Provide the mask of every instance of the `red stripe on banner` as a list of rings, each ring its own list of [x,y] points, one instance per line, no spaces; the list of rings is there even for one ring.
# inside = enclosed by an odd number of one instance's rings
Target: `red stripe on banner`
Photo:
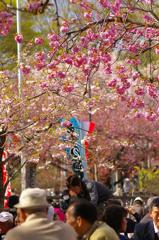
[[[92,134],[94,130],[95,127],[95,123],[93,122],[89,122],[88,133],[88,135]],[[85,141],[85,155],[87,160],[89,156],[88,146],[89,148],[89,142],[87,141]]]
[[[93,134],[91,133],[93,132],[95,127],[95,123],[94,122],[90,122],[89,129],[89,134]]]

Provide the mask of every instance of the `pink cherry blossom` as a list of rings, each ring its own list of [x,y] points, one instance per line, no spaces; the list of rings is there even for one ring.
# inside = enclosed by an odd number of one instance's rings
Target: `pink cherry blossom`
[[[117,83],[117,79],[115,79],[111,80],[108,84],[108,86],[114,88],[115,87]]]
[[[47,77],[49,80],[52,79],[56,78],[56,73],[54,71],[50,73],[47,75]]]
[[[153,121],[157,120],[157,115],[155,113],[152,113],[148,114],[146,118],[148,119],[146,120]]]
[[[147,90],[150,97],[155,98],[159,97],[158,96],[158,95],[157,91],[155,87],[151,85],[152,86],[148,86]]]
[[[150,15],[146,14],[145,13],[144,18],[148,23],[153,23],[154,21],[154,20]]]
[[[120,9],[122,2],[122,0],[116,0],[115,3],[110,5],[111,7],[111,9],[116,16],[119,14]]]
[[[71,57],[68,57],[64,59],[64,62],[70,65],[74,64],[73,63],[73,61]]]
[[[107,63],[111,61],[111,56],[108,54],[102,54],[100,57],[100,59],[103,63]]]
[[[60,28],[60,32],[63,33],[67,33],[69,29],[69,26],[67,22],[63,22]]]
[[[137,45],[135,44],[128,46],[128,51],[132,52],[133,53],[137,53],[139,49]]]
[[[48,36],[47,36],[49,41],[59,41],[59,36],[55,33],[49,33]]]
[[[126,89],[129,89],[131,85],[130,82],[126,81],[123,83],[123,87]]]
[[[90,65],[86,64],[85,64],[82,69],[86,76],[88,76],[90,73],[91,69]]]
[[[143,113],[138,111],[138,112],[135,113],[135,118],[140,118],[144,117],[144,114]]]
[[[41,88],[45,89],[46,88],[48,87],[48,83],[46,82],[42,82],[41,84]]]
[[[30,73],[31,69],[32,68],[28,65],[26,65],[22,63],[20,65],[20,69],[22,73],[22,74],[27,75]]]
[[[105,74],[112,74],[112,69],[111,64],[107,64],[106,68],[105,66],[104,69]]]
[[[141,96],[145,94],[145,90],[143,88],[139,87],[135,90],[135,92],[136,94]]]
[[[37,11],[41,6],[42,2],[41,4],[41,1],[36,0],[34,1],[29,3],[28,6],[28,11],[31,12]]]
[[[57,77],[61,78],[62,79],[66,77],[66,73],[61,71],[59,72],[57,72]]]
[[[76,46],[75,45],[72,49],[72,52],[75,54],[79,52],[80,48]]]
[[[68,28],[69,30],[68,26],[61,26],[60,28],[60,32],[64,33],[68,32]]]
[[[129,59],[128,58],[127,63],[134,66],[137,66],[141,64],[141,60],[139,59]]]
[[[85,64],[87,61],[85,56],[80,56],[82,57],[77,57],[74,62],[74,66],[79,67],[83,64]]]
[[[101,7],[108,8],[110,7],[110,3],[109,0],[99,0],[99,3],[103,6]]]
[[[74,90],[74,86],[68,85],[69,86],[65,86],[63,89],[64,92],[70,93]]]
[[[80,43],[82,47],[87,48],[88,48],[89,40],[89,39],[85,37],[81,37],[80,39],[81,43]]]
[[[93,18],[92,17],[92,13],[86,12],[84,14],[84,18],[89,19]]]
[[[42,52],[37,52],[35,55],[35,59],[38,61],[45,61],[46,59],[46,54],[43,50]]]
[[[42,61],[38,61],[40,62],[36,62],[35,65],[36,70],[40,71],[41,70],[46,67],[46,63]]]
[[[50,41],[49,44],[50,47],[55,49],[59,49],[58,48],[60,45],[59,41]]]
[[[6,11],[0,11],[0,35],[5,36],[8,34],[13,24],[13,16],[9,13]]]
[[[50,69],[54,69],[59,63],[59,61],[55,60],[54,60],[46,66]]]
[[[132,77],[133,80],[135,80],[141,75],[137,72],[133,72]]]
[[[15,41],[20,44],[23,42],[23,35],[21,34],[15,36]]]
[[[135,98],[131,99],[133,100],[130,100],[128,104],[130,108],[139,109],[145,108],[144,107],[145,105],[143,101],[139,99]]]
[[[34,41],[36,45],[40,45],[43,44],[44,40],[42,39],[44,38],[38,37],[37,38],[36,37]]]
[[[116,90],[119,95],[123,95],[125,93],[126,89],[122,86],[117,86]]]

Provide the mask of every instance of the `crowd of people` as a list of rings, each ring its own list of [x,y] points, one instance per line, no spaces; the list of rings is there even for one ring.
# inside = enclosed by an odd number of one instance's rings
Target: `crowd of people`
[[[135,197],[131,206],[124,203],[121,199],[113,197],[108,188],[106,188],[104,184],[94,181],[83,181],[76,174],[68,177],[66,184],[66,188],[62,195],[63,200],[55,204],[53,202],[51,197],[47,195],[46,190],[38,188],[29,188],[24,190],[19,197],[12,197],[8,203],[10,207],[8,211],[2,211],[0,214],[0,239],[7,240],[82,240],[154,240],[159,239],[159,196],[154,196],[148,199],[146,203],[144,201],[141,197]]]

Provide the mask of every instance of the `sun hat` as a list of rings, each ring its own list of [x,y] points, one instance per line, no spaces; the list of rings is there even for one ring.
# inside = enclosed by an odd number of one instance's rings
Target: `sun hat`
[[[40,207],[47,207],[49,205],[47,201],[47,195],[45,190],[38,188],[28,188],[24,190],[23,191],[20,196],[19,201],[20,202],[13,207],[20,208],[30,208],[32,209]]]
[[[8,221],[13,222],[13,215],[11,213],[7,212],[1,212],[0,215],[0,222],[7,222]]]

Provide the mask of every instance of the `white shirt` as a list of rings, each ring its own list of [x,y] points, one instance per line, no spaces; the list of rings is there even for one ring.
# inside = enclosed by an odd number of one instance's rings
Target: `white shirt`
[[[159,230],[154,222],[153,221],[154,229],[155,232],[158,236],[159,238]]]

